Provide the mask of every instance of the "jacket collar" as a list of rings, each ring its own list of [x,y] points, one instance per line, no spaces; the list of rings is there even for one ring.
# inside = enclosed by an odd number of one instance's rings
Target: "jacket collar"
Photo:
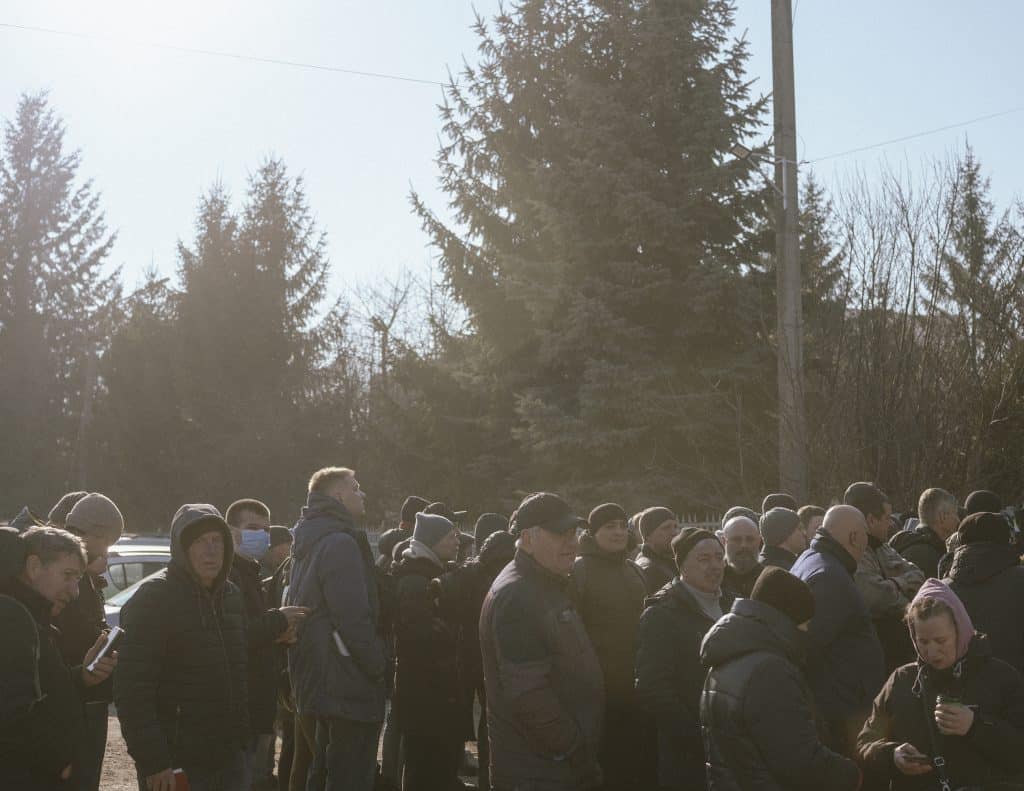
[[[666,564],[672,567],[673,571],[676,569],[674,558],[670,556],[655,551],[647,545],[643,544],[640,549],[639,554],[650,559],[656,563]]]
[[[765,546],[762,550],[759,556],[759,561],[763,567],[766,563],[773,562],[778,565],[785,564],[792,566],[796,560],[796,556],[779,546]]]
[[[0,593],[8,595],[20,602],[29,612],[38,625],[49,626],[52,622],[51,612],[54,604],[16,577],[10,577],[0,588]]]
[[[680,577],[676,576],[665,589],[669,598],[673,603],[701,616],[707,618],[706,614],[695,597],[683,582]],[[735,599],[733,595],[724,590],[720,594],[719,602],[723,613],[728,613]]]
[[[301,515],[304,520],[319,514],[325,514],[333,516],[349,524],[354,526],[354,519],[346,507],[337,499],[318,492],[310,492],[307,498],[307,503],[303,510]]]
[[[822,554],[830,555],[839,560],[847,571],[852,576],[856,572],[857,564],[852,555],[843,547],[829,534],[823,530],[819,529],[811,543],[811,549]]]
[[[546,583],[563,589],[568,587],[570,579],[568,575],[562,577],[544,568],[528,554],[517,548],[513,561],[517,570],[524,576],[534,578]]]

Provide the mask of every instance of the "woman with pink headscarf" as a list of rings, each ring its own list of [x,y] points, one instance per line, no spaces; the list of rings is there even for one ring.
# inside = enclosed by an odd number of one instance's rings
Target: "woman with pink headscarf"
[[[918,654],[918,660],[895,670],[875,700],[872,714],[858,737],[858,750],[868,772],[889,780],[894,791],[977,789],[1024,789],[1014,781],[1024,780],[1024,681],[1014,667],[992,656],[986,636],[976,632],[963,603],[945,583],[929,578],[911,602],[905,619]]]

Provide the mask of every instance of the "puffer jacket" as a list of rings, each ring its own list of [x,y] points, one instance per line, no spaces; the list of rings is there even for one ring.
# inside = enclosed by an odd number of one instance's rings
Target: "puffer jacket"
[[[923,523],[919,523],[912,528],[901,530],[890,539],[889,545],[898,552],[907,560],[919,568],[926,578],[938,578],[938,564],[947,551],[945,543],[930,527]]]
[[[388,661],[381,623],[380,601],[372,552],[365,531],[357,528],[350,513],[340,501],[313,491],[295,527],[288,604],[309,607],[311,611],[304,622],[297,643],[290,647],[288,660],[294,698],[299,713],[313,717],[346,719],[361,722],[383,722]]]
[[[600,743],[604,705],[603,679],[599,661],[570,595],[568,577],[558,577],[542,567],[520,549],[512,562],[498,575],[482,607],[479,627],[487,703],[487,715],[491,754],[491,783],[493,788],[538,791],[560,791],[595,787],[602,780],[596,758]]]
[[[249,736],[247,696],[247,645],[244,607],[239,591],[227,578],[234,553],[230,531],[213,507],[184,506],[177,514],[171,527],[171,562],[165,570],[143,584],[121,611],[121,622],[125,632],[119,650],[119,664],[114,676],[114,696],[121,728],[129,752],[143,777],[181,766],[217,769],[245,744]],[[224,563],[211,589],[204,588],[193,573],[181,541],[182,532],[191,524],[216,519],[224,541]]]
[[[699,705],[705,674],[700,662],[700,645],[714,622],[702,609],[694,597],[678,577],[646,600],[639,626],[636,665],[636,692],[639,705],[655,718],[658,750],[658,783],[663,788],[700,789],[705,777],[703,747],[700,729]],[[723,593],[720,602],[723,612],[728,612],[735,598],[729,593]]]
[[[45,791],[67,787],[60,779],[60,773],[66,766],[74,764],[77,746],[84,734],[84,685],[81,678],[81,660],[70,668],[64,661],[58,646],[59,635],[51,623],[52,603],[16,578],[0,580],[0,614],[5,641],[0,682],[3,694],[5,716],[0,722],[0,788]]]
[[[457,628],[440,618],[430,582],[443,573],[445,568],[435,555],[414,539],[393,569],[396,591],[397,610],[394,624],[397,668],[393,706],[399,728],[405,731],[409,730],[464,733],[465,728],[461,716],[462,693],[458,669]]]
[[[611,708],[630,707],[634,705],[634,666],[638,628],[646,594],[646,583],[635,563],[626,557],[626,552],[612,554],[601,549],[592,535],[586,533],[580,538],[579,552],[571,574],[575,590],[577,606],[603,671],[606,702]]]
[[[988,787],[1000,781],[1024,779],[1024,681],[1015,669],[992,655],[987,639],[982,635],[976,635],[965,658],[950,670],[936,671],[922,663],[909,663],[894,672],[874,702],[873,711],[858,738],[858,752],[868,768],[891,781],[892,791],[930,791],[938,787],[934,771],[925,775],[906,776],[896,770],[892,754],[900,744],[909,743],[926,755],[934,756],[937,748],[946,762],[946,770],[954,789],[965,787]],[[940,736],[930,723],[939,693],[955,696],[975,710],[975,723],[966,736]],[[930,732],[935,734],[935,747]]]
[[[820,741],[813,718],[811,693],[804,676],[804,636],[787,616],[771,606],[743,598],[734,602],[732,610],[713,626],[703,641],[701,659],[708,672],[701,700],[701,717],[710,791],[791,791],[804,790],[855,791],[860,785],[860,773],[854,762],[826,748]]]
[[[646,588],[648,595],[653,594],[670,582],[677,575],[678,571],[673,558],[664,556],[651,550],[647,545],[642,545],[636,558],[635,563],[642,573],[646,583]]]
[[[1006,546],[988,542],[979,542],[959,547],[955,552],[947,582],[963,603],[977,629],[988,636],[993,655],[1024,673],[1024,567],[1020,566],[1016,545]]]

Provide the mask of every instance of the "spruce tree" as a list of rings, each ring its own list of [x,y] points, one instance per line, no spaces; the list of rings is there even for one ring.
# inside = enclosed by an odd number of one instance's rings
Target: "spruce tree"
[[[74,460],[86,450],[77,446],[84,412],[90,410],[96,358],[110,329],[109,319],[119,297],[118,273],[103,271],[114,237],[107,231],[98,193],[90,182],[79,179],[80,153],[65,149],[65,127],[49,105],[45,94],[21,96],[14,119],[6,123],[0,159],[0,368],[0,431],[5,438],[5,461],[0,466],[5,485],[0,498],[0,513],[26,503],[43,510],[67,487],[88,485],[88,480],[79,480]]]
[[[415,205],[439,250],[448,284],[468,312],[496,388],[515,394],[515,413],[504,417],[532,461],[528,472],[510,471],[522,487],[556,487],[587,500],[610,497],[642,502],[670,498],[677,507],[717,507],[772,478],[770,400],[763,383],[772,363],[757,321],[757,295],[745,275],[753,265],[746,243],[760,198],[748,164],[734,159],[728,149],[758,132],[765,100],[752,97],[744,72],[746,44],[731,39],[732,9],[730,2],[666,3],[527,0],[497,17],[493,29],[479,21],[481,62],[448,87],[439,164],[456,222],[448,227],[419,200]]]

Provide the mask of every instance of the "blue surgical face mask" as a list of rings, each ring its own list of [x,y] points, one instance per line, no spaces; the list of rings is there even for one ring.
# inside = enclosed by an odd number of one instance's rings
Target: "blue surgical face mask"
[[[260,561],[268,551],[270,544],[270,537],[268,532],[264,530],[241,530],[240,551],[247,556]]]

